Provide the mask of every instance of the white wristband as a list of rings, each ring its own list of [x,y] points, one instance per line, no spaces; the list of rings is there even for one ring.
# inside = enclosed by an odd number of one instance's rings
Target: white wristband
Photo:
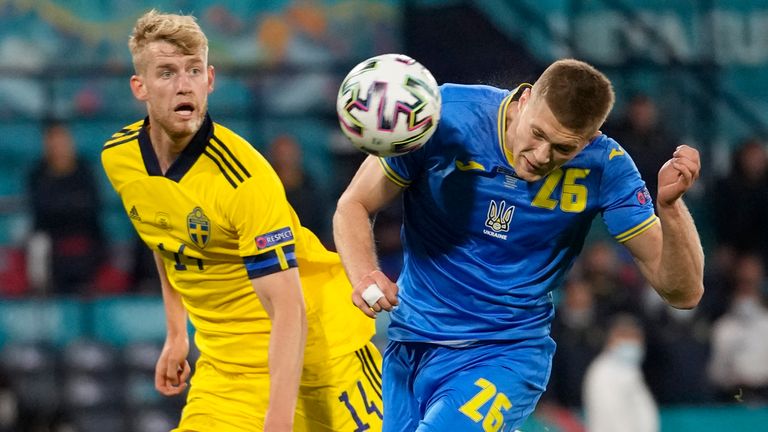
[[[371,307],[376,304],[378,300],[384,297],[384,294],[376,284],[370,284],[362,293],[362,297],[367,304]]]

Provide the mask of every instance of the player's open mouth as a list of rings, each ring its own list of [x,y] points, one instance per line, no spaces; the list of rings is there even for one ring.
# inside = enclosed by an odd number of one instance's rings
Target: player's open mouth
[[[184,116],[190,115],[194,112],[194,108],[192,104],[184,103],[178,105],[174,108],[174,112]]]

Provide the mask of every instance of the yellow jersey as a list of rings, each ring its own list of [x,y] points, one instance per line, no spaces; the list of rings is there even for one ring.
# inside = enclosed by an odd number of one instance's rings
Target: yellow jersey
[[[304,363],[313,363],[356,351],[365,345],[374,334],[374,321],[364,316],[350,301],[351,287],[337,254],[326,249],[312,232],[301,226],[298,217],[288,203],[281,182],[265,158],[240,136],[206,116],[202,127],[166,172],[162,173],[147,130],[148,119],[127,126],[116,133],[104,144],[101,157],[103,166],[135,229],[147,245],[161,255],[171,285],[181,296],[195,330],[195,341],[201,354],[223,370],[234,372],[266,371],[271,323],[251,284],[250,279],[298,266],[307,310],[308,332]]]

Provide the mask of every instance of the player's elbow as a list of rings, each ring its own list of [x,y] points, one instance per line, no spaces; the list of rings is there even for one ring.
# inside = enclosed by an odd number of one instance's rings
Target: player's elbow
[[[664,296],[667,303],[671,306],[677,309],[687,310],[695,308],[700,302],[703,296],[704,291],[704,287],[702,283],[699,283],[691,287],[677,291],[674,295],[670,295]]]

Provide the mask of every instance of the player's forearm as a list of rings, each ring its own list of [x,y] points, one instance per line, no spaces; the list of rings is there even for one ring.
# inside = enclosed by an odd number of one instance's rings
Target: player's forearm
[[[302,370],[304,349],[306,339],[307,327],[306,315],[303,302],[299,300],[278,305],[273,304],[272,325],[269,348],[270,392],[270,400],[266,423],[272,425],[287,425],[292,424],[298,395],[299,384]]]
[[[703,296],[703,278],[704,256],[700,240],[692,217],[682,200],[678,199],[672,206],[658,206],[657,210],[661,223],[663,237],[662,250],[657,280],[654,286],[670,305],[677,308],[688,309],[695,307]]]
[[[166,320],[166,329],[167,339],[181,338],[188,339],[187,326],[187,313],[182,301],[181,296],[170,284],[161,258],[155,251],[154,257],[157,268],[160,281]]]
[[[335,244],[349,279],[354,284],[373,271],[379,268],[375,251],[371,220],[368,211],[359,203],[342,199],[339,202],[333,218],[333,231]]]

